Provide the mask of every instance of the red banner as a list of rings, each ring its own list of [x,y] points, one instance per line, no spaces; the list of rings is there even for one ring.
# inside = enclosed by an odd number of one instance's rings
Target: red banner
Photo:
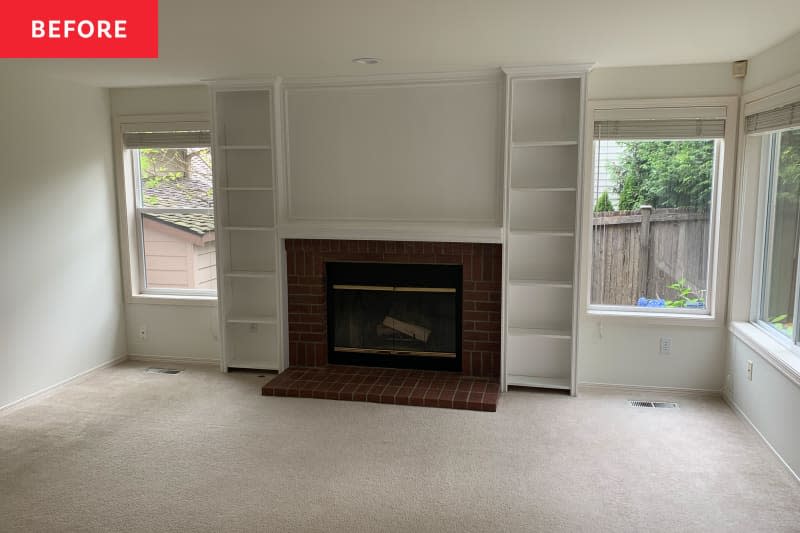
[[[0,21],[0,57],[7,58],[158,58],[158,0],[138,0],[126,2],[115,0],[19,0],[5,4]]]

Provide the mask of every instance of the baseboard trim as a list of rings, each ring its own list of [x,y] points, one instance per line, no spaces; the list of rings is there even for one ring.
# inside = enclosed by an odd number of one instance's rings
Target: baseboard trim
[[[22,404],[39,397],[58,388],[81,379],[98,370],[116,365],[127,360],[129,355],[123,355],[91,368],[71,377],[56,383],[45,388],[25,396],[6,405],[0,406],[0,412],[14,407],[18,407]]]
[[[632,393],[644,393],[662,395],[672,395],[702,397],[721,397],[721,390],[666,387],[661,387],[630,385],[601,383],[587,382],[582,382],[578,384],[578,392],[609,392]]]
[[[130,361],[153,363],[184,364],[212,366],[218,367],[220,364],[220,360],[214,360],[188,357],[151,354],[140,354],[132,353],[127,356]]]
[[[780,461],[792,475],[799,484],[800,482],[800,477],[784,459],[781,455],[754,424],[744,412],[727,393],[723,392],[722,397],[725,402],[743,422],[745,422],[762,440]]]

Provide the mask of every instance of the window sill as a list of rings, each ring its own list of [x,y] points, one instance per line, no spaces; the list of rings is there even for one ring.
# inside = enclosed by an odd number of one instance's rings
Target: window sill
[[[661,312],[624,311],[588,309],[584,313],[585,318],[592,320],[608,320],[633,322],[639,325],[648,325],[659,326],[668,325],[694,327],[722,327],[723,323],[720,319],[712,315],[704,314],[684,314]]]
[[[730,322],[729,331],[794,383],[800,387],[800,348],[785,345],[754,324],[747,322]]]
[[[175,306],[212,307],[217,307],[218,303],[217,297],[211,296],[189,296],[167,295],[159,295],[140,294],[136,295],[129,295],[127,299],[128,304],[168,305]]]

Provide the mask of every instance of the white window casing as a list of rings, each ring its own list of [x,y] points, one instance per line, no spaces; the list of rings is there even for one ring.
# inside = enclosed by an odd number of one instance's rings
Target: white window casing
[[[147,288],[145,278],[142,215],[185,214],[189,213],[211,215],[215,214],[213,208],[182,208],[147,206],[142,204],[135,177],[137,164],[132,156],[135,150],[143,148],[186,148],[211,145],[210,123],[206,114],[183,114],[179,115],[134,115],[114,117],[114,132],[115,164],[118,182],[118,201],[120,205],[120,220],[121,248],[123,263],[123,280],[127,303],[216,306],[216,291],[204,289],[164,288]]]
[[[718,326],[723,324],[727,292],[728,252],[730,245],[730,223],[735,161],[735,145],[738,111],[738,97],[710,97],[708,98],[600,101],[589,101],[589,110],[592,126],[586,133],[587,153],[595,153],[591,148],[595,140],[682,140],[720,139],[714,163],[716,167],[712,192],[709,235],[708,277],[705,309],[660,308],[591,304],[592,252],[592,216],[584,217],[581,270],[584,281],[581,299],[586,317],[643,321],[649,323]],[[588,160],[583,174],[588,184],[585,188],[583,213],[591,213],[593,206],[594,161]]]

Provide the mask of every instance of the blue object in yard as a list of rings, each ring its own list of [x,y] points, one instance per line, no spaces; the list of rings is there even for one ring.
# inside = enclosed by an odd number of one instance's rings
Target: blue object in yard
[[[703,300],[699,300],[697,301],[691,302],[686,302],[684,306],[686,308],[704,308],[704,302]]]
[[[645,297],[640,297],[637,301],[637,306],[642,307],[665,307],[665,302],[662,298],[649,299]]]

